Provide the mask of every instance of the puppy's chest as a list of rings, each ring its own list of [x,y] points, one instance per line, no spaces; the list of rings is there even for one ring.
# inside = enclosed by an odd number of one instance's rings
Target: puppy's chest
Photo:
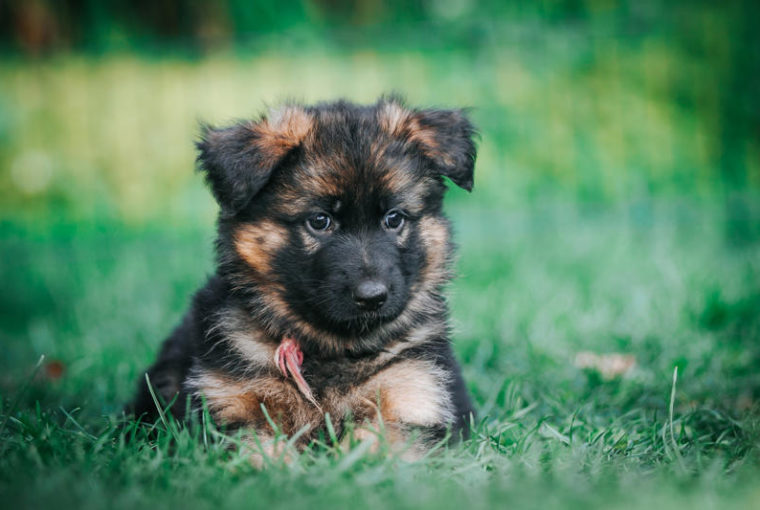
[[[305,426],[313,430],[324,426],[324,412],[341,419],[349,417],[359,422],[379,418],[416,425],[428,426],[445,424],[451,417],[451,401],[446,386],[449,375],[430,361],[395,357],[390,359],[356,360],[347,359],[333,360],[305,359],[302,367],[304,377],[313,391],[318,407],[304,397],[293,380],[274,373],[247,378],[231,378],[217,372],[205,372],[193,382],[196,392],[204,398],[212,414],[219,422],[243,426],[268,427],[268,421],[262,409],[287,433],[293,433]]]
[[[349,358],[331,359],[316,359],[306,357],[302,367],[303,375],[317,396],[328,394],[335,395],[348,394],[357,389],[386,369],[397,363],[405,361],[397,357],[389,359],[377,357],[373,359],[353,359]]]

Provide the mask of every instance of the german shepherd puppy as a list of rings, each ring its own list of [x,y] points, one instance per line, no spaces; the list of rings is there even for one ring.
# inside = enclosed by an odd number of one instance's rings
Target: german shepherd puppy
[[[327,412],[339,437],[353,423],[355,436],[368,438],[380,427],[390,446],[414,459],[451,430],[456,435],[466,434],[472,406],[450,346],[446,302],[441,290],[451,277],[452,248],[449,223],[443,214],[444,176],[468,191],[472,189],[475,155],[474,128],[461,110],[411,109],[392,96],[365,107],[342,101],[307,106],[287,104],[260,118],[219,129],[204,127],[198,144],[199,164],[221,209],[218,220],[217,272],[195,296],[190,310],[163,346],[156,363],[148,371],[152,389],[178,419],[206,405],[216,423],[253,432],[261,443],[274,436],[269,418],[288,436],[307,429],[298,441],[302,446],[325,430]],[[158,413],[146,381],[142,381],[130,410],[153,420]]]

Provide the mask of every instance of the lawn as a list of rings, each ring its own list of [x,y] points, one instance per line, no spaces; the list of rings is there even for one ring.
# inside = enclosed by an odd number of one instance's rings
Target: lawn
[[[116,223],[2,223],[0,276],[7,290],[2,296],[2,399],[0,487],[4,507],[128,508],[169,504],[193,509],[247,506],[325,508],[346,505],[397,508],[486,508],[506,505],[541,508],[649,508],[653,507],[744,508],[759,504],[760,434],[757,398],[760,393],[760,246],[727,244],[721,203],[691,199],[643,202],[589,209],[562,202],[507,211],[477,205],[477,191],[471,203],[461,200],[449,207],[460,246],[459,277],[450,289],[456,347],[479,412],[472,439],[411,464],[356,448],[345,453],[333,447],[329,436],[287,466],[276,459],[264,472],[255,471],[210,425],[181,428],[159,424],[158,438],[148,439],[124,422],[119,412],[143,369],[184,309],[192,292],[212,269],[212,221],[183,228],[131,227]],[[575,366],[578,352],[633,355],[636,364],[622,375],[605,377],[596,370]],[[45,358],[36,373],[33,368],[42,354]]]

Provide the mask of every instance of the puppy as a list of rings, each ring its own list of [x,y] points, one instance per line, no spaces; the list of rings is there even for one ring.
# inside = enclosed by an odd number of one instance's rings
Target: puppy
[[[414,459],[451,431],[456,437],[466,433],[472,406],[450,346],[446,302],[441,290],[451,277],[452,248],[449,224],[443,214],[444,176],[468,191],[472,189],[475,155],[474,128],[461,110],[409,109],[398,98],[383,98],[373,105],[362,106],[342,101],[307,106],[288,104],[258,119],[219,129],[204,127],[198,144],[200,166],[221,209],[218,220],[217,272],[195,296],[189,312],[163,345],[157,361],[148,371],[151,388],[180,420],[206,405],[213,419],[228,430],[243,428],[259,445],[274,437],[270,419],[286,435],[300,433],[299,446],[324,433],[327,412],[339,437],[350,423],[357,438],[369,437],[380,429],[392,448]],[[157,409],[146,381],[142,380],[130,410],[149,420],[156,418]]]

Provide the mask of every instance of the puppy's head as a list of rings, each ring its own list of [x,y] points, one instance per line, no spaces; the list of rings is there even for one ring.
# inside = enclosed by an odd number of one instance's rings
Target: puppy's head
[[[199,145],[201,166],[220,206],[220,270],[238,290],[252,299],[252,311],[275,335],[289,332],[333,350],[377,347],[381,332],[411,324],[422,315],[440,311],[439,289],[446,281],[450,251],[448,225],[441,212],[445,176],[468,191],[472,188],[475,153],[472,125],[460,110],[411,110],[395,99],[384,99],[368,107],[341,102],[311,106],[287,105],[256,121],[239,123],[224,129],[205,128]]]

